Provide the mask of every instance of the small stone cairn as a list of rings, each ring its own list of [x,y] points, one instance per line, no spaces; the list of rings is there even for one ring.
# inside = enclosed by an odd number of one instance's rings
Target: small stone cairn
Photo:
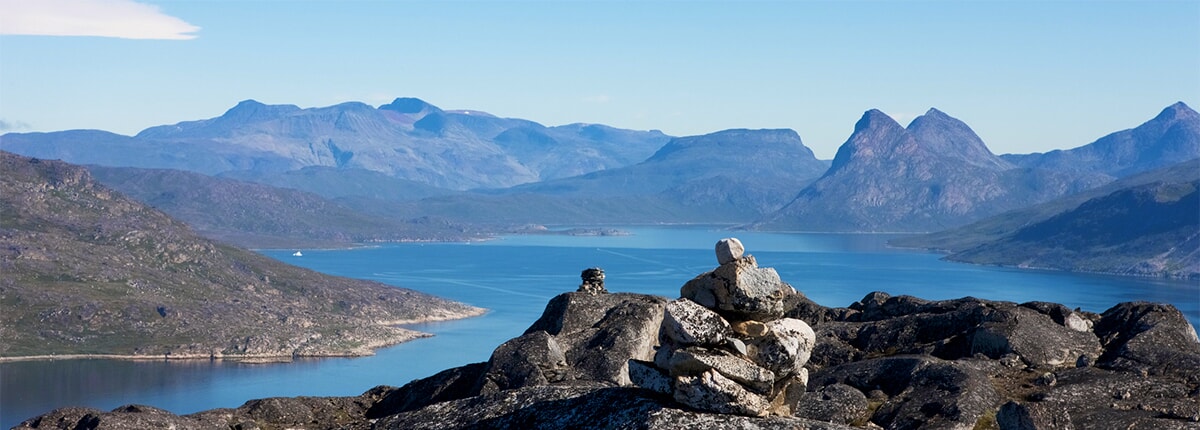
[[[798,319],[784,318],[784,300],[796,290],[782,281],[774,269],[758,267],[753,255],[744,255],[744,247],[737,238],[725,238],[716,243],[716,254],[720,266],[689,281],[681,289],[681,298],[667,304],[659,333],[659,346],[654,359],[654,366],[671,381],[657,384],[661,391],[670,393],[677,402],[692,408],[710,412],[751,416],[789,415],[807,388],[808,373],[805,367],[815,344],[815,334],[808,324]]]
[[[604,284],[605,274],[602,268],[597,267],[594,267],[583,270],[581,274],[582,282],[577,291],[593,295],[604,294],[608,293]]]

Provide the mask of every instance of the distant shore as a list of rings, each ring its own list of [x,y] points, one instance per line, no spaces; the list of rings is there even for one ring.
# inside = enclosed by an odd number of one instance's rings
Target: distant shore
[[[473,308],[467,311],[451,315],[387,321],[383,325],[406,329],[410,335],[372,341],[352,350],[315,353],[291,354],[282,353],[226,355],[218,353],[200,354],[108,354],[98,353],[76,354],[58,354],[0,357],[0,363],[30,361],[47,361],[93,359],[143,361],[189,361],[194,360],[227,361],[254,364],[279,363],[288,363],[301,358],[331,358],[364,357],[374,355],[376,350],[418,339],[433,337],[434,335],[405,328],[399,326],[425,323],[465,319],[485,315],[489,310],[482,308]]]

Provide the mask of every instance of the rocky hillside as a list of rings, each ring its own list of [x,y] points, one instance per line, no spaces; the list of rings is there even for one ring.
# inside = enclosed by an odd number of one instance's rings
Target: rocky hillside
[[[402,98],[377,108],[354,101],[326,107],[304,109],[291,105],[268,105],[246,99],[218,117],[149,128],[131,137],[96,131],[69,131],[50,133],[9,133],[0,138],[0,149],[29,156],[108,166],[179,169],[207,174],[244,171],[240,176],[253,179],[312,166],[368,170],[437,187],[457,190],[481,187],[503,187],[624,166],[644,160],[670,138],[661,133],[624,130],[598,125],[577,124],[550,128],[531,121],[498,117],[479,111],[445,111],[418,99]]]
[[[0,357],[76,354],[188,357],[250,357],[308,355],[358,355],[371,353],[371,348],[402,342],[422,334],[392,326],[397,322],[459,318],[479,314],[479,309],[405,289],[369,282],[333,277],[287,265],[258,254],[202,239],[180,222],[97,183],[84,168],[56,161],[44,161],[0,152],[0,288]]]
[[[720,266],[684,284],[679,299],[625,293],[607,294],[595,270],[586,270],[579,291],[556,296],[524,334],[499,346],[488,361],[449,369],[398,388],[381,386],[353,398],[274,398],[249,401],[241,407],[179,416],[148,406],[128,405],[109,412],[67,407],[27,420],[17,428],[132,428],[463,429],[519,428],[678,429],[1002,429],[1126,428],[1195,429],[1200,421],[1200,339],[1181,313],[1171,306],[1140,302],[1119,304],[1099,315],[1045,302],[1015,303],[966,298],[939,302],[875,292],[845,308],[825,308],[810,301],[735,246],[717,250]]]
[[[1099,188],[1032,207],[1006,213],[958,228],[932,234],[892,240],[894,246],[929,248],[949,252],[947,259],[973,263],[1132,275],[1189,278],[1200,277],[1200,208],[1197,189],[1200,185],[1200,158],[1186,162],[1128,177]]]
[[[1060,171],[1091,172],[1100,173],[1119,178],[1171,165],[1184,160],[1200,157],[1200,115],[1181,101],[1164,109],[1159,115],[1135,128],[1119,131],[1105,136],[1092,143],[1073,149],[1023,155],[1006,155],[1005,159],[1023,167],[1042,168]]]
[[[401,219],[363,214],[311,193],[176,170],[125,168],[92,166],[88,169],[99,182],[181,220],[206,237],[243,247],[266,248],[332,247],[369,242],[421,241],[459,241],[481,238],[481,234],[466,226],[429,219]]]
[[[979,137],[964,123],[935,109],[915,119],[905,128],[879,110],[870,110],[857,122],[853,134],[840,148],[829,170],[819,179],[801,191],[786,207],[752,225],[755,229],[776,230],[864,232],[937,231],[1103,184],[1111,179],[1106,176],[1059,172],[1041,169],[1018,169],[990,152]]]

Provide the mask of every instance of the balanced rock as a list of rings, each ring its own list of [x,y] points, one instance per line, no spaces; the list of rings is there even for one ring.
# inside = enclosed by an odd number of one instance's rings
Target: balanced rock
[[[772,390],[776,374],[744,358],[719,350],[714,350],[698,347],[690,347],[674,352],[667,364],[667,369],[672,377],[691,376],[697,376],[709,370],[713,370],[759,394],[767,394]]]
[[[731,333],[730,324],[717,313],[688,299],[679,299],[666,304],[660,335],[662,341],[682,346],[691,345],[715,345],[722,344]]]
[[[723,265],[738,259],[742,258],[745,248],[738,238],[725,238],[717,241],[715,248],[716,255],[719,265]]]
[[[582,282],[577,291],[592,294],[607,294],[608,292],[604,284],[605,274],[602,268],[597,267],[594,267],[583,270],[581,274]]]
[[[798,371],[809,359],[816,342],[816,336],[810,325],[798,319],[784,318],[766,323],[769,330],[766,335],[752,340],[750,349],[755,362],[775,372],[781,376],[791,375]]]
[[[784,313],[784,298],[796,292],[791,286],[783,282],[774,268],[759,268],[753,256],[747,255],[705,274],[700,275],[686,283],[681,289],[681,296],[738,320],[750,319],[764,321],[780,318]]]

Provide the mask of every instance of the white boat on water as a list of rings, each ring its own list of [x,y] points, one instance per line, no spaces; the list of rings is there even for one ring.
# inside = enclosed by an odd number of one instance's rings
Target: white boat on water
[[[302,252],[298,251],[297,251],[291,255],[298,257],[303,256]]]

